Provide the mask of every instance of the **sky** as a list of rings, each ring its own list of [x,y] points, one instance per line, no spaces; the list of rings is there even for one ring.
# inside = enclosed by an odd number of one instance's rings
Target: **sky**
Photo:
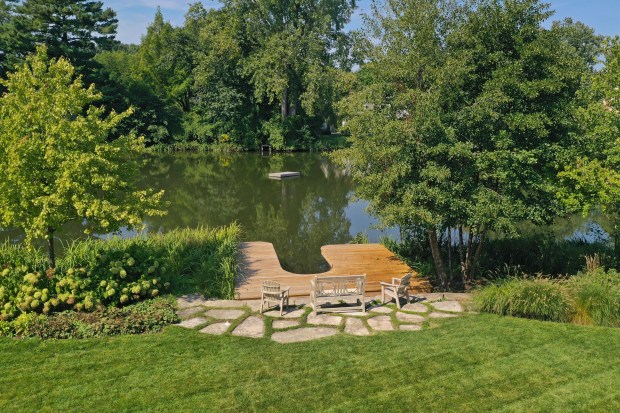
[[[183,25],[184,16],[190,4],[198,0],[103,0],[104,4],[117,12],[119,24],[117,39],[124,43],[139,43],[142,35],[146,33],[146,28],[153,19],[157,6],[161,7],[165,20],[169,21],[174,25]],[[561,20],[567,17],[571,17],[576,21],[580,21],[594,28],[599,34],[608,35],[620,35],[620,0],[547,0],[556,12],[552,20]],[[358,0],[359,7],[350,24],[350,28],[359,28],[362,22],[361,13],[368,11],[371,0]],[[218,7],[218,0],[202,0],[203,5],[208,8]]]

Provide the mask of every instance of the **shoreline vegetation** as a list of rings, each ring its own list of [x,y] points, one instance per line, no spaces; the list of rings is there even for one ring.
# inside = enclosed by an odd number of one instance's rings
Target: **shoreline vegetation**
[[[51,270],[42,250],[6,243],[0,246],[0,335],[35,335],[39,337],[62,337],[71,336],[86,337],[104,333],[84,332],[85,325],[116,317],[113,308],[123,309],[138,305],[138,312],[149,314],[165,309],[162,316],[168,324],[178,319],[164,308],[174,309],[173,303],[164,301],[158,305],[143,305],[142,302],[170,294],[179,295],[198,292],[207,296],[231,299],[234,295],[234,280],[237,273],[237,254],[240,229],[237,224],[217,229],[204,228],[175,230],[165,233],[152,233],[131,238],[91,239],[73,241],[58,258],[56,268]],[[113,334],[132,330],[98,327]],[[90,322],[73,318],[80,314],[92,314]],[[154,317],[152,323],[160,327],[160,317]],[[150,331],[148,325],[141,329],[137,327],[135,331]],[[130,308],[126,314],[134,314]],[[40,325],[49,325],[47,330]]]
[[[157,144],[145,148],[147,152],[156,153],[209,153],[207,152],[220,153],[253,152],[263,152],[260,147],[254,148],[249,148],[234,144],[228,143],[214,143],[208,144],[196,142],[175,142],[177,143]],[[281,153],[304,152],[330,152],[346,148],[348,147],[347,136],[339,133],[335,133],[328,135],[320,135],[317,139],[311,146],[303,147],[293,147],[276,149],[268,145],[264,145],[272,150],[266,149],[265,153]]]

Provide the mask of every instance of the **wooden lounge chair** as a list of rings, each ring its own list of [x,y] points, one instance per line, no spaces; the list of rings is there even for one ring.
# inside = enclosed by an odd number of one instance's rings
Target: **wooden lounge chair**
[[[411,273],[407,273],[404,277],[400,278],[392,278],[392,283],[381,282],[381,288],[382,302],[385,303],[385,295],[395,299],[398,308],[401,309],[400,297],[405,297],[407,302],[409,302],[409,291],[410,285]]]
[[[263,313],[264,305],[266,301],[268,307],[269,307],[269,303],[274,302],[280,304],[280,316],[282,316],[285,303],[288,308],[289,302],[289,293],[290,287],[287,287],[281,290],[280,284],[272,281],[265,281],[262,283],[261,298],[261,306],[260,313]]]

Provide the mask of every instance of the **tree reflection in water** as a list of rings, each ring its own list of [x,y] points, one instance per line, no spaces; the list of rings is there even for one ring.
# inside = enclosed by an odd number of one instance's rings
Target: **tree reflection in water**
[[[351,200],[355,187],[350,177],[320,154],[307,153],[266,156],[246,154],[182,154],[150,156],[141,178],[143,187],[161,188],[166,191],[165,199],[169,204],[167,217],[146,218],[147,230],[152,231],[167,231],[178,227],[217,226],[227,225],[235,221],[242,225],[243,240],[273,242],[284,269],[300,273],[308,273],[328,270],[327,265],[320,253],[320,246],[350,242],[354,231],[367,231],[371,242],[377,242],[382,233],[397,237],[397,231],[392,229],[384,233],[369,228],[375,220],[363,211],[365,202]],[[550,232],[560,238],[582,237],[591,242],[605,236],[613,224],[601,213],[586,218],[579,216],[560,218],[551,226],[542,229],[523,222],[520,229],[523,234],[545,231]],[[65,241],[84,236],[81,222],[72,222],[65,227],[60,235]],[[298,171],[302,177],[282,181],[270,180],[267,174],[281,171]],[[23,232],[11,229],[1,232],[1,237],[16,242],[23,241]],[[132,236],[136,233],[120,232],[124,236]]]
[[[162,187],[166,192],[166,200],[170,202],[169,213],[165,218],[147,218],[148,229],[165,231],[177,227],[214,226],[225,225],[235,221],[242,225],[244,240],[273,242],[284,269],[304,273],[328,270],[327,265],[320,253],[320,247],[327,244],[345,243],[351,240],[350,230],[352,217],[347,216],[345,209],[349,204],[354,185],[350,178],[323,156],[316,154],[281,154],[270,156],[261,156],[257,154],[184,154],[153,157],[150,161],[151,166],[144,175],[144,185]],[[300,178],[281,180],[269,180],[268,173],[281,171],[296,171],[302,173]]]

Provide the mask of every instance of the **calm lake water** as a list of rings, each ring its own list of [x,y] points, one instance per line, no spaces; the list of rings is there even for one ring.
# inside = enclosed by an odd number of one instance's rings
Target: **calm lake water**
[[[355,186],[350,177],[323,155],[313,153],[279,154],[271,156],[244,153],[240,154],[180,154],[151,156],[141,178],[142,186],[165,189],[165,198],[170,204],[167,216],[145,219],[147,231],[166,231],[176,228],[204,226],[216,227],[236,222],[242,226],[242,240],[272,242],[285,269],[300,273],[310,273],[329,269],[320,252],[320,247],[329,244],[348,243],[356,233],[367,233],[371,242],[377,242],[383,235],[398,239],[398,229],[377,229],[378,220],[364,212],[368,202],[354,199]],[[576,216],[569,219],[558,219],[554,225],[545,229],[562,238],[581,238],[591,241],[606,239],[610,224],[603,214],[587,218]],[[82,236],[82,229],[79,223],[71,223],[63,229],[61,236],[64,241]],[[301,177],[279,181],[268,179],[269,172],[294,171],[301,173]],[[23,234],[16,230],[0,231],[3,238],[18,242],[23,239]],[[541,231],[523,224],[522,232]],[[122,236],[133,236],[135,232],[121,231]]]

